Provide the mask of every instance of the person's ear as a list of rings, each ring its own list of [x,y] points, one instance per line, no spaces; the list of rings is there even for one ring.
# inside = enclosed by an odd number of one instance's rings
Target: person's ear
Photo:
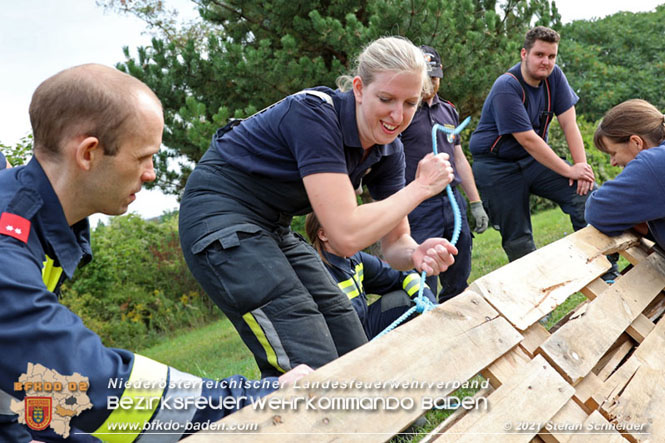
[[[522,48],[520,52],[522,62],[523,61],[525,61],[527,53],[527,50],[524,48]]]
[[[362,102],[363,84],[362,80],[359,76],[355,76],[352,83],[353,85],[353,90],[356,102],[359,104],[363,103]]]
[[[642,150],[646,149],[646,144],[645,142],[640,136],[636,135],[631,135],[629,139],[630,143],[637,147],[638,151],[642,151]]]
[[[94,163],[98,161],[104,154],[98,138],[90,136],[83,137],[74,142],[76,144],[75,149],[75,157],[77,166],[81,169],[87,171],[91,170]]]
[[[323,229],[319,229],[317,233],[318,238],[323,242],[327,242],[328,240],[328,238]]]

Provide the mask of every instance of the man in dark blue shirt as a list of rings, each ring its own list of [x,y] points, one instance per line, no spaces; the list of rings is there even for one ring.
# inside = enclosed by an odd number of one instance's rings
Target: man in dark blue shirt
[[[34,93],[30,108],[30,117],[34,135],[33,157],[29,164],[0,172],[0,343],[0,441],[23,442],[38,440],[98,441],[95,437],[129,442],[139,438],[155,441],[174,441],[181,437],[188,425],[216,420],[277,388],[276,378],[265,382],[249,382],[239,375],[217,382],[185,373],[127,350],[105,347],[98,336],[84,325],[81,319],[58,302],[59,287],[78,267],[92,260],[88,216],[99,211],[112,216],[124,213],[144,183],[155,179],[152,158],[160,148],[163,129],[162,106],[154,93],[142,82],[115,69],[99,65],[82,65],[61,72],[43,82]],[[29,404],[36,397],[48,397],[37,417]],[[69,388],[72,378],[78,378],[86,388]],[[48,389],[41,381],[60,382],[61,388]],[[143,430],[169,433],[156,436],[141,435]],[[191,402],[202,400],[204,404],[200,409]],[[48,429],[48,418],[53,418],[53,431]],[[182,408],[173,407],[173,401],[183,404]],[[159,423],[168,424],[160,430]]]
[[[450,184],[462,215],[461,231],[456,245],[458,252],[455,263],[438,276],[441,286],[438,296],[440,302],[456,296],[468,286],[467,280],[471,271],[472,236],[466,213],[466,201],[456,186],[460,185],[469,199],[472,214],[475,220],[474,229],[478,234],[484,232],[488,225],[488,217],[484,209],[476,186],[471,167],[462,149],[460,136],[456,135],[450,142],[445,132],[437,131],[437,151],[448,154],[454,171],[455,178]],[[403,144],[406,163],[406,183],[414,181],[418,163],[424,156],[433,151],[432,140],[432,128],[436,124],[453,129],[459,125],[459,115],[454,105],[449,101],[440,99],[437,93],[443,76],[441,57],[434,48],[427,46],[420,46],[430,67],[429,73],[432,84],[432,89],[429,95],[424,97],[410,125],[400,136]],[[452,209],[445,191],[424,201],[408,215],[412,237],[419,243],[430,237],[451,238],[454,230],[454,218]],[[429,276],[427,280],[428,285],[436,291],[437,276]]]
[[[527,32],[521,54],[521,61],[496,80],[483,106],[480,121],[470,140],[470,150],[473,156],[473,172],[492,224],[501,232],[503,248],[511,261],[536,250],[533,240],[530,216],[529,197],[531,193],[553,200],[569,215],[575,231],[585,226],[584,205],[587,194],[594,184],[594,174],[587,162],[582,138],[576,122],[575,105],[578,98],[569,85],[563,73],[556,64],[559,36],[554,30],[539,26]],[[549,124],[555,114],[565,135],[574,164],[570,164],[557,156],[547,143]]]

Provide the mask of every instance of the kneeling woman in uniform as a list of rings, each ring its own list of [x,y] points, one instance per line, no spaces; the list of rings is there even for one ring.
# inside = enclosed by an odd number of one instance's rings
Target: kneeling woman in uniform
[[[424,270],[434,276],[452,264],[457,250],[444,239],[429,239],[419,245],[410,237],[407,216],[420,202],[440,192],[454,178],[446,154],[423,158],[414,181],[405,187],[403,147],[397,136],[409,125],[429,78],[423,53],[405,38],[385,37],[370,43],[358,57],[356,75],[338,79],[339,90],[320,87],[294,94],[232,127],[228,125],[216,133],[209,148],[189,178],[180,208],[180,235],[184,256],[194,276],[235,326],[247,346],[253,352],[263,376],[277,375],[303,362],[317,368],[366,342],[365,332],[347,297],[341,292],[312,247],[290,230],[291,217],[315,210],[335,249],[348,257],[380,239],[385,259],[395,268]],[[354,190],[365,184],[376,202],[358,206]]]
[[[594,143],[599,150],[609,154],[612,165],[625,167],[615,179],[606,182],[587,199],[585,216],[588,223],[607,235],[618,235],[627,229],[634,228],[642,234],[651,236],[661,248],[665,248],[665,159],[665,116],[656,108],[644,100],[632,99],[615,106],[605,114],[594,135]]]
[[[311,213],[306,217],[305,231],[310,241],[321,257],[326,267],[341,289],[351,301],[362,324],[368,339],[372,339],[381,333],[415,304],[414,299],[419,293],[421,276],[415,271],[397,271],[376,256],[360,251],[349,257],[345,257],[337,252],[331,245],[315,214]],[[423,295],[436,305],[436,299],[429,286],[425,285]],[[369,304],[367,293],[380,296],[374,303]]]

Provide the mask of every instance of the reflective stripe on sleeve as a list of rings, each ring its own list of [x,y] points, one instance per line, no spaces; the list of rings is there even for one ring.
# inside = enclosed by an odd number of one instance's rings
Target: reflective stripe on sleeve
[[[338,283],[338,287],[346,294],[349,299],[352,299],[356,297],[360,294],[355,283],[353,277],[346,280]]]
[[[43,264],[42,274],[42,278],[47,290],[52,292],[54,291],[61,276],[63,271],[62,267],[55,266],[54,261],[47,254],[46,259]]]
[[[190,397],[193,401],[201,397],[203,379],[193,375],[179,371],[173,368],[169,368],[169,388],[166,394],[166,399],[170,405],[177,404],[179,398],[182,399],[182,404],[187,404],[188,408],[175,408],[169,409],[162,407],[151,421],[157,423],[168,425],[164,427],[155,426],[141,435],[136,443],[171,443],[179,440],[185,431],[187,423],[191,422],[197,410],[194,403],[186,403],[186,399]],[[181,426],[175,427],[176,423]]]
[[[363,285],[364,275],[364,267],[363,263],[360,263],[355,266],[354,275],[350,278],[344,281],[338,282],[338,287],[346,294],[349,299],[352,299],[364,293]]]
[[[420,276],[416,273],[409,273],[402,283],[402,286],[405,292],[411,297],[418,294],[419,289],[420,285]],[[425,287],[429,287],[426,285],[425,283]]]
[[[143,356],[135,354],[133,367],[125,389],[118,404],[135,405],[139,407],[124,409],[119,406],[113,410],[106,420],[92,435],[106,442],[116,443],[133,442],[141,432],[145,423],[149,422],[158,407],[167,383],[168,366]],[[135,424],[138,430],[130,428],[131,424]]]
[[[260,308],[254,310],[243,315],[243,318],[250,328],[265,351],[268,362],[279,371],[283,373],[291,369],[291,364],[287,354],[275,329],[270,320]]]

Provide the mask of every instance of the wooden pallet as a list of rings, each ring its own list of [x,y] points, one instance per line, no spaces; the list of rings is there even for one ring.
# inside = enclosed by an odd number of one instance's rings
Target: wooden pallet
[[[665,441],[665,320],[659,321],[665,309],[665,258],[633,234],[610,238],[590,226],[496,270],[473,283],[464,293],[382,337],[355,350],[315,371],[294,386],[282,389],[265,398],[276,407],[246,407],[219,422],[227,427],[243,428],[249,424],[258,425],[258,431],[194,434],[187,442],[213,442],[225,437],[234,441],[388,441],[427,411],[421,407],[451,396],[458,385],[480,374],[491,383],[475,394],[475,408],[457,410],[426,437],[424,441],[451,442],[512,442]],[[589,299],[548,331],[538,322],[578,290]],[[619,251],[632,265],[610,286],[599,278],[611,267],[605,255]],[[325,382],[346,383],[346,387],[326,387]],[[385,399],[400,405],[394,411]]]

